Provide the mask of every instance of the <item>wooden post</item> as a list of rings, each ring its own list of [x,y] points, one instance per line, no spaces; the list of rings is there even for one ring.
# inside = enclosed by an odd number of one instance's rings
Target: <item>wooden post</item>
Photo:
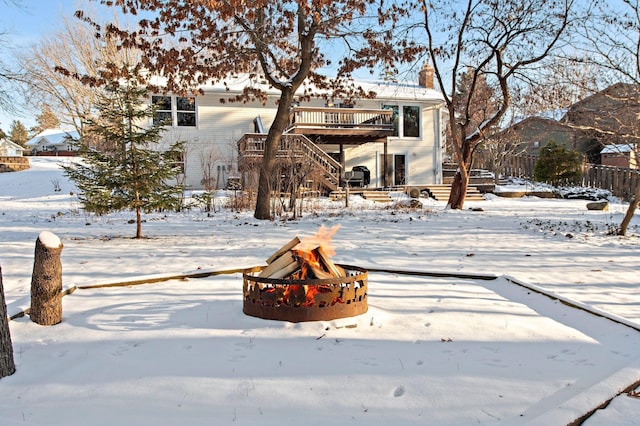
[[[15,371],[15,365],[13,355],[13,350],[8,323],[8,315],[5,300],[2,276],[2,271],[0,266],[0,378],[12,375]]]
[[[62,268],[60,258],[63,246],[59,238],[54,234],[48,231],[42,231],[36,242],[34,264],[31,285],[31,305],[29,314],[32,321],[41,325],[54,325],[62,322]]]

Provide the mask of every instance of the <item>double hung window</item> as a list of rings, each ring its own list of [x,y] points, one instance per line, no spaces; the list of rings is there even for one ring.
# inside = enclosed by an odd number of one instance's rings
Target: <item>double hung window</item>
[[[156,113],[154,117],[154,124],[162,124],[167,126],[186,127],[196,127],[196,102],[195,97],[165,96],[159,96],[153,95],[152,102],[156,107]]]

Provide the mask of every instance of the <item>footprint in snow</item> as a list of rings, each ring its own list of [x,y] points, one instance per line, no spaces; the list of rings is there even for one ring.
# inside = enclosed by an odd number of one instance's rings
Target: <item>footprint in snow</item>
[[[393,396],[397,398],[402,396],[405,394],[405,390],[404,386],[399,386],[398,388],[397,386],[393,392]]]

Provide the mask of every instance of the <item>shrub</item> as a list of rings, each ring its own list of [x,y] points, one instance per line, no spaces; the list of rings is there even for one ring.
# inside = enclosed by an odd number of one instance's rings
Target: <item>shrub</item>
[[[556,186],[562,184],[578,184],[582,175],[583,155],[577,151],[570,150],[561,145],[558,145],[555,141],[551,141],[545,147],[541,149],[539,157],[534,168],[534,177],[536,181],[551,183]]]

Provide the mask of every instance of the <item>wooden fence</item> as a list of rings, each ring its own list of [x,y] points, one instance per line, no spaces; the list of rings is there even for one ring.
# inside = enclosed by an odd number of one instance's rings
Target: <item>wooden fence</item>
[[[625,168],[592,164],[587,164],[583,167],[582,186],[594,187],[612,191],[613,195],[628,201],[634,193],[637,187],[640,183],[640,170],[636,169]]]
[[[636,169],[609,166],[605,166],[597,164],[585,163],[583,167],[583,171],[580,185],[588,187],[598,188],[608,190],[615,196],[628,201],[634,193],[637,186],[640,185],[640,170]],[[508,160],[502,169],[501,174],[504,176],[508,176],[526,179],[533,179],[534,173],[534,169],[537,158],[533,156],[514,156]],[[479,168],[484,168],[485,164],[478,155],[477,162],[474,160],[474,167]]]

